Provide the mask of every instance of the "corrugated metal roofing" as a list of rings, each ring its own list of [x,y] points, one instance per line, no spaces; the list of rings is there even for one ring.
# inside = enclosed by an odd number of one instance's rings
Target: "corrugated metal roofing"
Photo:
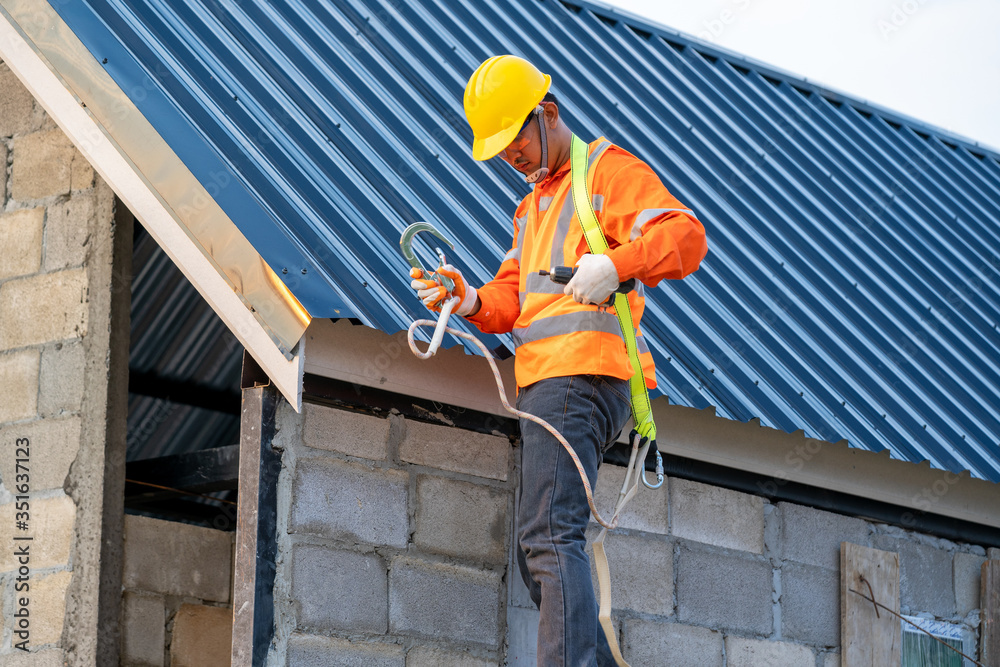
[[[149,377],[161,388],[169,382],[169,389],[154,396],[129,391],[126,460],[132,461],[234,444],[239,440],[239,387],[243,348],[218,316],[147,233],[136,224],[133,251],[133,266],[129,371],[133,377],[137,374]],[[184,390],[206,390],[221,394],[232,393],[232,410],[222,411],[201,405],[191,396],[183,396]]]
[[[412,221],[430,220],[459,246],[455,260],[473,280],[487,281],[510,245],[511,213],[528,187],[501,162],[476,163],[467,155],[471,137],[462,113],[461,96],[469,73],[490,54],[522,54],[551,74],[570,126],[586,140],[602,135],[645,158],[679,199],[695,210],[709,233],[709,253],[696,275],[649,290],[644,327],[658,364],[659,390],[676,404],[717,409],[717,414],[832,441],[847,438],[851,445],[1000,481],[1000,225],[1000,163],[996,154],[900,115],[875,108],[674,32],[587,3],[550,0],[487,0],[480,2],[346,0],[315,2],[299,0],[90,0],[51,4],[198,178],[207,185],[222,172],[234,177],[218,202],[313,316],[331,316],[338,291],[364,323],[393,333],[424,313],[410,291],[397,244],[401,230]]]

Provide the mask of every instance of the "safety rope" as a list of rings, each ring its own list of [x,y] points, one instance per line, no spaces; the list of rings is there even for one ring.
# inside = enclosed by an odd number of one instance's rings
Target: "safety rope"
[[[495,379],[502,404],[509,413],[537,424],[547,430],[562,445],[573,461],[580,475],[586,494],[589,507],[596,521],[606,530],[612,530],[617,526],[621,511],[637,490],[641,470],[635,471],[643,465],[650,443],[647,439],[639,451],[639,438],[634,438],[631,456],[624,483],[610,521],[605,520],[597,510],[594,500],[592,488],[582,464],[574,449],[561,433],[543,419],[512,407],[508,402],[500,373],[493,355],[482,342],[470,334],[453,328],[441,325],[459,301],[455,296],[443,303],[441,320],[437,322],[427,319],[418,319],[411,324],[407,333],[408,344],[415,355],[422,359],[427,359],[437,351],[433,342],[426,352],[422,352],[417,348],[414,336],[415,330],[421,326],[435,327],[439,331],[443,331],[469,341],[479,348],[489,363]]]

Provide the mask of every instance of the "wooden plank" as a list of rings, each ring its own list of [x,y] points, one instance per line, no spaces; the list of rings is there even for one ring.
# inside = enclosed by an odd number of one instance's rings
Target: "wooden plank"
[[[233,600],[232,667],[262,667],[274,632],[273,588],[276,568],[277,539],[276,530],[277,508],[277,480],[281,467],[280,455],[272,449],[271,443],[275,432],[275,417],[278,394],[274,384],[244,388],[240,435],[239,488]]]
[[[981,646],[980,661],[986,666],[1000,665],[1000,560],[988,560],[983,563],[981,571]]]
[[[843,667],[893,667],[901,664],[901,623],[899,618],[882,609],[877,609],[869,600],[873,597],[878,602],[899,613],[899,555],[894,552],[888,552],[843,542],[841,546],[841,651]]]

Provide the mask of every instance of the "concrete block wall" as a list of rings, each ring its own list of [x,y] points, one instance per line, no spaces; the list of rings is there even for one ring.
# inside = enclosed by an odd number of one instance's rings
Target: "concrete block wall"
[[[133,667],[221,667],[230,664],[233,615],[232,602],[235,533],[135,515],[125,515],[121,664]]]
[[[282,451],[282,470],[279,477],[278,548],[275,594],[276,634],[267,662],[269,666],[385,665],[395,667],[503,665],[506,624],[508,561],[515,477],[509,438],[425,423],[393,414],[383,417],[307,403],[298,415],[283,400],[279,406],[274,446]]]
[[[0,61],[0,453],[0,537],[5,555],[0,560],[0,664],[30,665],[94,665],[102,658],[98,628],[105,612],[117,616],[118,590],[110,607],[100,580],[113,581],[120,564],[119,547],[121,535],[121,510],[109,512],[105,484],[107,471],[120,463],[109,451],[119,444],[107,436],[120,424],[120,462],[124,461],[124,388],[117,373],[127,372],[127,305],[124,321],[113,315],[117,304],[127,300],[128,274],[118,280],[117,246],[131,246],[131,230],[115,230],[115,200],[111,191],[5,64]],[[27,529],[15,527],[15,494],[28,496]],[[26,575],[12,556],[14,545],[30,544]],[[110,343],[124,333],[125,349],[113,354]],[[26,598],[29,618],[16,618]],[[16,647],[24,638],[25,624],[28,633],[25,652]],[[15,452],[16,442],[28,443],[27,451]],[[32,536],[31,542],[14,542],[15,537]],[[103,643],[104,648],[116,645],[116,636]],[[24,468],[16,469],[15,457],[22,457]],[[25,494],[16,485],[28,484]]]
[[[954,622],[973,635],[978,626],[980,568],[988,553],[981,546],[957,543],[900,528],[785,502],[772,503],[762,497],[677,478],[669,478],[658,492],[642,489],[623,514],[620,527],[605,538],[612,579],[613,614],[624,656],[636,667],[659,665],[711,667],[831,667],[839,664],[840,624],[840,542],[845,541],[900,553],[902,613]],[[509,665],[514,657],[533,665],[536,612],[515,570],[509,595]],[[624,478],[624,468],[602,465],[596,490],[598,507],[610,511]],[[590,539],[597,535],[598,525],[592,520]]]

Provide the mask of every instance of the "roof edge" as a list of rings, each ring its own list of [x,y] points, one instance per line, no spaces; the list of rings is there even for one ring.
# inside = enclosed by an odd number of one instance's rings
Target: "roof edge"
[[[252,312],[200,246],[177,221],[171,211],[84,104],[67,85],[60,75],[9,13],[5,2],[0,1],[0,57],[124,204],[137,218],[236,337],[258,362],[290,404],[300,411],[304,357],[304,345],[300,334],[286,356],[256,313]]]

